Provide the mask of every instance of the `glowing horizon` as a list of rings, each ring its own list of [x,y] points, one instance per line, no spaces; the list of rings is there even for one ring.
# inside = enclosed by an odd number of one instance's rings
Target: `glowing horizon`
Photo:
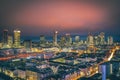
[[[76,0],[62,1],[64,0],[58,1],[52,0],[50,1],[46,0],[42,0],[40,1],[27,1],[15,2],[7,3],[10,5],[6,5],[6,1],[3,6],[3,8],[5,8],[5,10],[3,9],[0,10],[1,12],[1,16],[0,14],[1,20],[3,22],[0,22],[1,26],[5,26],[10,27],[10,29],[14,28],[18,28],[22,30],[24,32],[23,34],[27,35],[31,34],[35,35],[42,34],[48,34],[56,30],[57,30],[63,33],[63,32],[70,33],[78,33],[97,32],[103,31],[113,32],[113,30],[117,32],[119,29],[120,28],[115,26],[119,26],[118,20],[117,20],[119,17],[118,18],[113,16],[117,16],[118,12],[119,12],[117,8],[116,9],[117,1],[114,5],[112,1],[89,1],[80,1]],[[114,28],[115,27],[117,28]]]

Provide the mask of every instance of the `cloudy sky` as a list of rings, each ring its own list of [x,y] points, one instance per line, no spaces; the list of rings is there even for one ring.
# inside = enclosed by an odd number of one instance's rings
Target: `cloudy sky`
[[[17,28],[21,30],[23,35],[27,36],[31,36],[43,34],[47,35],[48,34],[53,34],[51,33],[55,30],[57,30],[61,33],[60,34],[64,33],[81,34],[85,34],[89,32],[93,32],[91,33],[98,32],[104,32],[114,34],[120,34],[120,1],[118,0],[0,0],[0,31],[1,31],[6,28],[7,28],[11,31]]]

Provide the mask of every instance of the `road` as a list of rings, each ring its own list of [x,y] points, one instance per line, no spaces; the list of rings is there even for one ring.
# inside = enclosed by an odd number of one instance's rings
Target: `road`
[[[97,69],[99,65],[103,63],[111,60],[116,50],[120,49],[120,46],[117,46],[109,50],[109,56],[108,56],[104,59],[105,60],[101,62],[97,64],[96,63],[96,68],[93,66],[90,67],[94,70],[90,71],[89,70],[90,74],[88,75],[81,75],[81,74],[77,76],[72,78],[73,79],[68,79],[71,80],[76,80],[82,77],[87,77],[85,76],[89,77],[95,75],[98,71],[98,69]],[[0,58],[0,61],[3,61],[12,59],[21,58],[25,58],[31,56],[37,56],[38,54],[42,54],[45,52],[40,52],[42,53],[39,52],[37,53],[29,53],[21,54],[10,56]],[[79,52],[77,53],[81,54],[83,53],[76,51],[72,51],[75,52]],[[87,73],[82,72],[85,74]],[[71,50],[70,52],[72,52]]]
[[[82,76],[80,75],[73,79],[70,80],[76,80],[82,77],[90,77],[96,74],[97,72],[98,74],[98,69],[97,69],[99,65],[105,62],[107,62],[111,60],[114,55],[116,50],[120,50],[120,46],[115,46],[117,47],[113,47],[113,48],[109,50],[109,54],[111,54],[103,60],[105,61],[99,62],[101,63],[96,64],[96,67],[92,66],[93,67],[94,67],[92,71],[90,73],[92,74],[88,75],[84,75]]]

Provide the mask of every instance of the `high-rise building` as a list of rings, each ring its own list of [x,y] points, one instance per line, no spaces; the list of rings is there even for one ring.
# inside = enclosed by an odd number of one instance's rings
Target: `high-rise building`
[[[60,39],[60,46],[63,47],[64,47],[66,42],[66,39],[63,35]]]
[[[8,43],[9,47],[12,47],[13,43],[13,37],[9,35],[8,38]]]
[[[8,30],[6,28],[3,32],[3,45],[7,45],[8,43]]]
[[[55,31],[54,34],[53,38],[53,42],[54,46],[58,46],[57,40],[58,32],[59,31]]]
[[[30,48],[28,49],[32,48],[32,41],[30,40],[25,40],[24,43],[24,47],[26,48]]]
[[[40,42],[42,43],[46,42],[45,37],[44,35],[40,35]]]
[[[45,46],[46,42],[45,36],[44,35],[40,35],[40,46]]]
[[[66,41],[69,42],[70,40],[70,34],[66,33],[68,34],[65,34],[66,38]]]
[[[16,29],[15,31],[14,29],[14,47],[19,48],[20,46],[20,39],[21,31]]]
[[[75,42],[78,43],[80,41],[80,37],[79,36],[75,36]]]
[[[73,42],[72,37],[70,37],[70,42],[72,45]]]
[[[99,44],[98,40],[98,36],[94,36],[94,44],[97,45]]]
[[[71,34],[66,34],[66,42],[67,46],[70,46],[72,43],[72,39],[70,35]]]
[[[105,44],[105,35],[102,31],[99,36],[100,38],[100,44],[103,45]]]
[[[112,45],[113,43],[113,38],[114,37],[110,36],[107,38],[108,44],[108,45]]]
[[[94,43],[94,38],[91,33],[89,33],[87,39],[87,44],[89,45],[93,45]]]

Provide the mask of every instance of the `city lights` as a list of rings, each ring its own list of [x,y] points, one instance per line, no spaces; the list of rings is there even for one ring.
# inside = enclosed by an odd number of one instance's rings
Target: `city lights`
[[[83,77],[91,77],[99,73],[101,74],[103,73],[101,68],[100,67],[105,63],[110,61],[115,58],[114,57],[116,53],[116,52],[120,50],[120,45],[116,44],[116,42],[114,42],[114,38],[111,36],[106,38],[104,33],[103,32],[97,35],[96,35],[89,33],[87,37],[86,35],[86,39],[82,40],[84,42],[81,42],[82,37],[81,37],[78,35],[77,35],[73,37],[69,34],[62,35],[60,39],[58,38],[59,36],[58,31],[53,32],[53,41],[50,41],[46,39],[46,36],[42,35],[40,37],[38,41],[26,40],[22,41],[21,38],[21,31],[19,30],[13,30],[14,36],[6,34],[6,32],[2,33],[4,34],[3,39],[5,42],[3,41],[1,47],[0,53],[1,53],[0,57],[0,61],[4,61],[4,63],[5,63],[12,60],[12,64],[16,65],[17,68],[18,66],[17,70],[15,67],[15,71],[11,71],[10,69],[5,69],[5,72],[2,72],[7,75],[8,75],[13,78],[18,77],[27,80],[49,79],[56,79],[55,77],[58,75],[60,75],[61,77],[56,78],[62,80],[62,76],[63,76],[64,76],[64,80],[76,80]],[[20,67],[19,69],[20,64],[17,65],[14,63],[16,62],[22,63],[25,65]],[[68,74],[64,74],[64,75],[60,73],[59,70],[60,70]],[[46,71],[42,71],[46,73],[46,75],[42,74],[41,70],[43,70],[45,69]],[[32,70],[33,66],[36,66],[36,70]],[[103,78],[106,79],[106,75],[102,75]],[[26,70],[21,70],[21,68],[25,68],[26,66]],[[5,68],[1,66],[0,68],[3,69]],[[9,32],[9,30],[3,30],[5,31]],[[50,75],[54,76],[48,78],[48,76],[52,76]],[[32,67],[31,68],[30,70],[28,66]],[[47,71],[51,71],[47,74],[46,72],[49,72]],[[16,72],[19,75],[15,75]],[[111,69],[112,70],[113,70],[112,66]],[[72,73],[69,71],[73,71]],[[41,61],[42,63],[38,62]],[[63,68],[66,67],[66,69]],[[9,46],[4,46],[7,45]],[[72,66],[74,67],[69,67]],[[7,72],[9,71],[10,73]],[[113,73],[112,71],[110,72]],[[23,73],[25,74],[20,74]],[[74,41],[73,39],[74,37]]]
[[[120,0],[13,0],[15,1],[7,0],[0,0],[0,80],[120,80]]]

